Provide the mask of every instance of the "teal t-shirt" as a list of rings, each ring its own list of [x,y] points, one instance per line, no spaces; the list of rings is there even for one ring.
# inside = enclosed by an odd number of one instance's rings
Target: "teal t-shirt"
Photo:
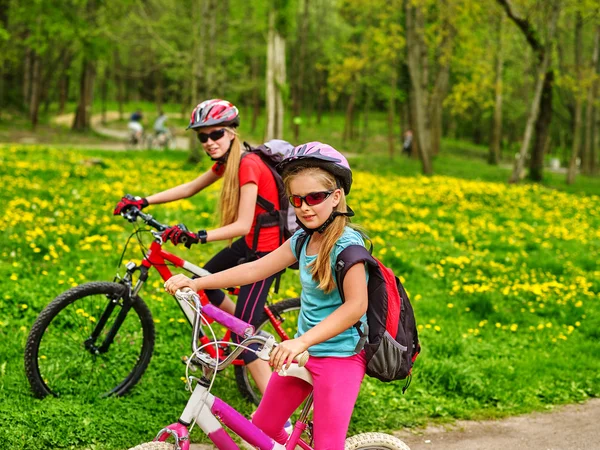
[[[296,243],[303,230],[299,230],[289,239],[292,251],[299,261],[299,268],[302,291],[301,296],[301,306],[298,321],[298,330],[295,337],[299,337],[322,321],[343,304],[337,287],[328,294],[318,288],[318,284],[313,278],[307,265],[316,259],[316,255],[306,255],[306,249],[310,238],[306,240],[299,256],[295,255],[296,251]],[[310,355],[323,357],[328,356],[347,357],[355,354],[355,348],[360,338],[356,327],[352,326],[346,330],[328,340],[312,346],[308,350]],[[364,245],[364,241],[360,233],[350,227],[346,227],[344,232],[335,245],[331,254],[331,265],[333,270],[339,253],[350,245]],[[366,323],[366,314],[360,319]]]

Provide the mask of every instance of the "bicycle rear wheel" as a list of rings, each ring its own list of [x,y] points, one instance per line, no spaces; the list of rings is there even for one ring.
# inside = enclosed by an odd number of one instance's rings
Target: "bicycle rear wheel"
[[[149,309],[139,296],[131,301],[128,297],[128,287],[112,282],[90,282],[71,289],[58,296],[40,313],[31,330],[25,347],[25,371],[35,397],[67,395],[92,397],[124,394],[132,388],[142,376],[150,360],[154,345],[154,324]]]
[[[345,442],[345,450],[410,450],[410,448],[401,440],[393,436],[382,433],[371,432],[369,433],[363,433],[347,438]]]
[[[274,314],[275,320],[281,327],[281,332],[277,330],[275,323],[271,321],[267,313],[263,311],[257,330],[263,330],[275,337],[279,342],[293,337],[297,329],[297,325],[300,306],[300,298],[292,298],[281,301],[269,306],[270,311]],[[245,398],[258,405],[262,396],[254,381],[245,365],[234,366],[237,386],[240,392]]]

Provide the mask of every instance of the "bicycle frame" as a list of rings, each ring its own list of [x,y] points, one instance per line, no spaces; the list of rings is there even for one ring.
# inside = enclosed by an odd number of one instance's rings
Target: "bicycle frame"
[[[299,446],[305,450],[312,450],[311,446],[300,437],[307,427],[306,419],[312,405],[312,394],[306,399],[300,418],[296,423],[292,434],[285,445],[277,443],[251,422],[224,401],[208,392],[208,383],[199,380],[178,421],[160,430],[154,441],[165,441],[171,436],[176,440],[176,448],[183,450],[189,450],[189,425],[195,421],[217,448],[221,450],[240,449],[222,426],[221,422],[250,445],[261,450],[284,449],[291,450]],[[288,376],[297,376],[308,381],[306,375],[308,371],[293,364],[288,371]]]
[[[192,263],[164,250],[158,240],[155,239],[151,244],[140,266],[141,274],[132,292],[133,296],[137,295],[148,277],[148,270],[153,266],[164,281],[168,280],[173,274],[169,267],[168,262],[174,266],[185,270],[199,277],[209,275],[209,272]],[[176,298],[177,303],[191,325],[193,322],[194,313],[189,304]],[[270,310],[266,308],[267,314],[273,322],[275,328],[281,329],[281,331],[285,336],[285,332]],[[210,304],[208,298],[202,289],[198,294],[201,300],[201,304],[204,305]],[[217,357],[217,349],[213,346],[207,346],[206,351],[213,357]],[[228,329],[223,337],[224,342],[231,340],[231,331]],[[202,334],[199,341],[203,344],[207,343],[211,340]],[[232,363],[235,365],[244,365],[243,361],[239,360]],[[223,349],[219,349],[218,357],[223,357]]]

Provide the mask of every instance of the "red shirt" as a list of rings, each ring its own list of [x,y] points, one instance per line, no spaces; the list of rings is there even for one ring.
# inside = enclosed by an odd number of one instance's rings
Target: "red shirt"
[[[240,187],[248,183],[255,183],[258,187],[258,195],[272,203],[276,209],[280,209],[277,186],[271,171],[261,159],[258,155],[250,153],[246,155],[241,159],[239,171],[239,181]],[[279,247],[279,243],[280,235],[278,226],[274,226],[260,229],[257,248],[256,250],[260,252],[269,252],[274,250]],[[249,232],[244,238],[249,248],[252,248],[256,224],[256,217],[260,214],[266,212],[263,208],[256,204],[252,226]],[[215,164],[212,170],[218,175],[222,175],[220,168]]]

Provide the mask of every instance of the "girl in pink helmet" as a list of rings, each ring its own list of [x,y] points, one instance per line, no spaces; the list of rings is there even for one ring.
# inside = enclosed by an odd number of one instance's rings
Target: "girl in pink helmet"
[[[364,245],[362,234],[349,226],[349,217],[354,215],[345,202],[352,184],[352,173],[345,157],[330,146],[316,141],[296,147],[280,165],[289,198],[302,228],[280,247],[263,258],[204,278],[193,280],[179,274],[165,283],[165,289],[172,293],[184,287],[199,289],[224,287],[236,282],[248,283],[270,276],[299,260],[302,291],[298,330],[294,339],[282,342],[272,353],[270,363],[277,371],[289,365],[294,357],[307,350],[311,356],[306,366],[313,378],[314,410],[314,436],[316,449],[343,449],[349,423],[366,367],[364,351],[355,351],[360,338],[354,324],[366,320],[368,275],[363,264],[356,264],[348,270],[353,273],[344,279],[345,303],[341,298],[335,282],[334,264],[340,252],[349,245]],[[279,443],[284,444],[288,436],[284,429],[284,423],[312,390],[306,382],[294,377],[283,377],[274,372],[261,402],[253,418],[253,422]]]
[[[133,206],[141,209],[149,205],[166,203],[193,196],[221,178],[223,182],[219,206],[221,226],[210,230],[201,230],[194,234],[181,226],[172,227],[163,233],[163,239],[169,239],[177,246],[185,236],[188,242],[203,243],[218,241],[229,241],[229,245],[208,261],[204,268],[213,274],[237,265],[240,261],[264,256],[278,247],[280,243],[280,229],[276,226],[257,228],[257,217],[267,212],[256,201],[261,198],[273,204],[275,209],[280,210],[277,186],[271,171],[257,154],[245,154],[237,130],[240,122],[238,109],[229,101],[211,98],[197,105],[192,112],[188,129],[194,130],[206,153],[214,162],[213,166],[193,180],[144,198],[138,197],[134,199],[123,197],[114,210],[115,216]],[[221,290],[217,289],[205,291],[213,304],[251,324],[257,325],[275,275],[248,283],[243,283],[236,304]],[[245,352],[242,356],[260,391],[264,392],[271,372],[267,362],[258,359],[253,352]],[[241,341],[237,335],[234,340]]]

